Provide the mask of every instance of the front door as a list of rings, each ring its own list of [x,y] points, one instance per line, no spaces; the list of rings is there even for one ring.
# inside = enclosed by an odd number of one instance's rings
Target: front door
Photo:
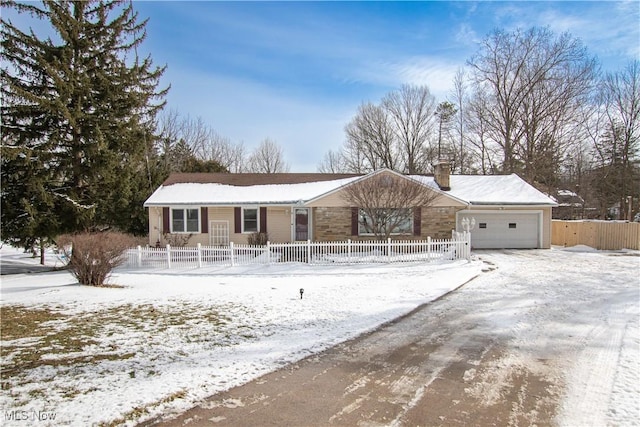
[[[229,246],[229,221],[211,221],[209,226],[210,234],[210,245],[215,246]]]
[[[294,241],[304,241],[309,240],[309,212],[308,208],[294,208]]]

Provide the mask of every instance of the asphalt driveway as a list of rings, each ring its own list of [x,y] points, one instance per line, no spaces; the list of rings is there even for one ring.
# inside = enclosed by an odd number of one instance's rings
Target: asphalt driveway
[[[624,284],[638,272],[620,271],[620,278],[611,284],[586,286],[592,259],[551,251],[505,251],[480,255],[487,267],[482,275],[455,291],[367,334],[264,376],[243,386],[218,394],[176,418],[150,421],[144,425],[185,426],[487,426],[558,425],[557,418],[566,399],[568,371],[586,357],[599,356],[603,366],[610,365],[614,372],[622,335],[612,333],[593,321],[594,317],[623,328],[636,322],[637,311],[633,305],[639,291]],[[588,379],[573,402],[576,407],[584,406],[587,419],[575,422],[596,425],[601,419],[589,413],[605,414],[590,396],[595,391],[611,387],[608,377]],[[604,348],[595,348],[603,339],[608,343]]]

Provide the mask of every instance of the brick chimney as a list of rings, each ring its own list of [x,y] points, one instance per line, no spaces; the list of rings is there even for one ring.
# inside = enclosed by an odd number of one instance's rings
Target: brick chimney
[[[435,182],[437,183],[441,190],[446,191],[450,191],[450,166],[449,162],[444,160],[440,160],[435,166],[435,175],[434,173]]]

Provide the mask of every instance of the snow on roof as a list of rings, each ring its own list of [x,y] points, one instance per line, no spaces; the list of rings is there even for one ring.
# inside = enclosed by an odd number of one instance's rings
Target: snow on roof
[[[216,183],[192,183],[184,182],[161,186],[145,201],[145,206],[194,205],[270,204],[294,204],[316,199],[325,194],[360,178],[360,176],[316,182],[307,182],[260,185],[232,185]],[[554,201],[514,174],[510,175],[451,175],[450,180],[451,190],[443,193],[473,205],[557,205]],[[432,188],[438,188],[433,176],[412,175],[410,177]]]
[[[356,177],[317,182],[308,182],[288,184],[250,185],[238,186],[214,183],[178,183],[159,187],[145,202],[145,206],[192,205],[217,205],[240,204],[293,204],[311,199],[336,189],[358,178]]]
[[[445,193],[474,205],[555,205],[556,203],[546,195],[539,191],[515,174],[509,175],[450,175],[450,191],[446,191]],[[418,177],[414,176],[414,178],[424,181],[433,181],[434,177],[428,177],[422,176]]]
[[[580,197],[576,193],[570,190],[564,189],[560,189],[556,191],[559,196],[576,197]]]
[[[461,175],[453,175],[450,177],[451,183],[451,189],[450,194],[474,204],[548,205],[555,205],[554,201],[531,185],[515,174],[509,175],[485,175],[481,176]]]
[[[565,207],[577,207],[575,208],[583,207],[584,203],[584,199],[574,192],[570,190],[563,189],[559,189],[557,192],[558,197],[553,199],[558,202],[558,206]]]

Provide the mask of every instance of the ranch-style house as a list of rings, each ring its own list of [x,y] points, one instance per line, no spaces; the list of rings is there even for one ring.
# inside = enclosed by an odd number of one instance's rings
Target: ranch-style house
[[[149,245],[166,245],[168,236],[181,235],[188,245],[211,245],[246,244],[248,235],[257,232],[266,232],[273,243],[313,240],[320,241],[369,240],[373,238],[362,225],[362,213],[358,206],[351,206],[344,195],[345,188],[383,173],[398,178],[416,181],[436,194],[429,206],[415,208],[411,219],[397,229],[392,238],[403,239],[449,238],[452,230],[463,231],[463,219],[476,223],[471,232],[473,248],[550,248],[551,212],[555,202],[516,175],[450,175],[449,163],[443,162],[437,165],[434,176],[418,175],[402,175],[385,168],[365,175],[312,173],[239,174],[227,173],[173,173],[143,204],[149,209]]]

